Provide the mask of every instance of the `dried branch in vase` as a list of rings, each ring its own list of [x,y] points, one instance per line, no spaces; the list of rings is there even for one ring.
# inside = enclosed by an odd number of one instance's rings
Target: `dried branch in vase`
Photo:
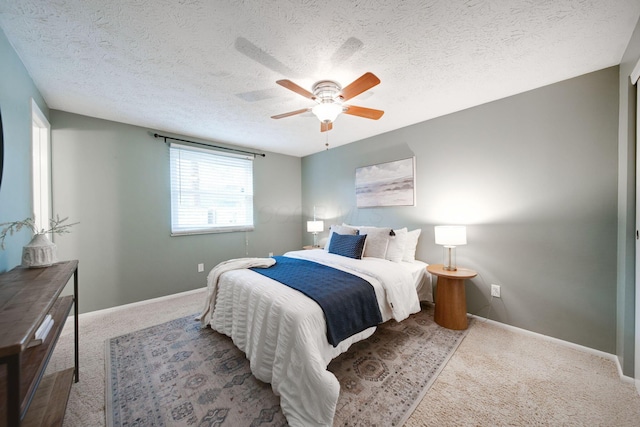
[[[47,229],[43,228],[39,230],[38,229],[33,218],[29,218],[19,221],[8,222],[0,224],[0,227],[4,227],[0,233],[0,249],[5,250],[5,239],[8,235],[12,235],[22,230],[22,228],[27,228],[31,230],[33,234],[65,234],[70,232],[69,228],[79,223],[63,224],[70,218],[66,217],[61,219],[58,214],[56,217],[49,220],[49,228]]]

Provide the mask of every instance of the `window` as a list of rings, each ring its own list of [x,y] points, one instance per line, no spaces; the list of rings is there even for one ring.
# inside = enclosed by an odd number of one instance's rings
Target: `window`
[[[180,235],[253,230],[253,159],[241,156],[171,143],[170,150],[171,197],[172,218],[171,223],[171,235]]]

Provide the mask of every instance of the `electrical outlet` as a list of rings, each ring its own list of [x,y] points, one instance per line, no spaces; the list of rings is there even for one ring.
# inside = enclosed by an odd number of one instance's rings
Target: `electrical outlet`
[[[273,257],[273,252],[269,252],[268,256],[271,257]]]
[[[204,272],[204,263],[199,263],[197,266],[197,271],[200,272]]]
[[[500,298],[501,296],[500,297],[501,290],[500,285],[492,284],[491,285],[491,296],[494,297]]]

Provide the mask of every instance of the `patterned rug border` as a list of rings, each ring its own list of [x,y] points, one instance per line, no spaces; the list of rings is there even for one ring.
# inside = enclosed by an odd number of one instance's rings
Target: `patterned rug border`
[[[113,403],[111,390],[113,385],[112,380],[111,353],[111,341],[116,338],[129,334],[138,333],[142,331],[157,327],[184,318],[190,318],[194,320],[194,322],[198,320],[197,314],[190,314],[192,315],[182,316],[143,328],[134,330],[129,332],[105,339],[104,343],[105,381],[105,423],[106,427],[113,427],[114,423],[113,418]]]
[[[406,411],[403,417],[400,419],[399,426],[403,426],[413,413],[437,379],[442,371],[448,364],[451,358],[468,334],[470,330],[475,324],[475,318],[467,316],[468,322],[468,326],[466,330],[462,331],[455,344],[451,349],[430,380],[426,384],[413,403]]]
[[[189,318],[195,321],[197,314],[190,314],[192,315],[183,316],[143,328],[105,339],[104,343],[105,357],[105,417],[106,427],[114,427],[114,422],[113,418],[112,381],[111,350],[111,341],[116,338],[126,335],[136,333],[150,329],[181,319]],[[403,426],[413,413],[437,379],[442,371],[448,364],[451,358],[474,325],[476,319],[468,315],[468,326],[466,330],[462,331],[455,331],[460,333],[455,342],[433,375],[417,395],[413,403],[406,409],[404,414],[399,421],[398,426]]]

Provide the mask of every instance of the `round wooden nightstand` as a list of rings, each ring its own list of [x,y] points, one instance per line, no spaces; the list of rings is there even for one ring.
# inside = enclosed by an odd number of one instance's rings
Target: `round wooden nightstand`
[[[449,329],[460,330],[466,329],[468,325],[467,319],[466,302],[464,280],[475,277],[478,273],[470,269],[460,268],[454,271],[445,270],[442,264],[427,265],[427,271],[432,274],[438,277],[437,283],[435,307],[434,320],[440,325]]]

